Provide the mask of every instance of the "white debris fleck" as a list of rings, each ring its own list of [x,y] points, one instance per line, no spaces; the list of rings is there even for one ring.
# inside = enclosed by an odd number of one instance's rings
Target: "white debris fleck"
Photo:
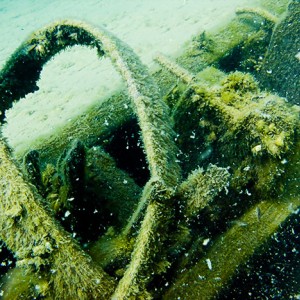
[[[281,164],[287,164],[289,162],[285,159],[284,158],[281,162]]]
[[[228,195],[229,191],[227,187],[228,186],[224,186],[225,194]]]
[[[108,119],[105,119],[104,124],[104,125],[108,126],[109,124],[107,120]]]
[[[250,170],[250,166],[246,166],[243,170],[245,171],[249,171]]]
[[[299,208],[295,210],[294,209],[293,214],[298,214],[300,210]]]
[[[67,199],[67,200],[71,202],[72,201],[76,198],[72,197]]]
[[[249,196],[253,195],[248,191],[248,190],[247,188],[246,190],[246,194]]]
[[[4,295],[4,291],[2,290],[0,290],[0,296],[2,297]]]
[[[212,270],[212,264],[210,259],[208,259],[210,258],[206,259],[207,267],[208,265],[209,270]]]
[[[210,240],[210,238],[206,238],[206,240],[205,238],[202,244],[204,245],[202,246],[207,246]]]
[[[123,184],[127,184],[128,182],[125,178],[123,181]]]
[[[269,74],[272,74],[272,70],[267,70],[268,75]]]
[[[67,217],[72,213],[70,211],[66,211],[64,216]]]
[[[295,56],[300,62],[300,52],[298,52]]]
[[[258,153],[262,150],[262,146],[260,145],[256,145],[256,146],[252,148],[252,150],[253,154],[257,154]]]
[[[53,250],[52,249],[50,242],[46,242],[45,244],[45,248],[49,251]]]

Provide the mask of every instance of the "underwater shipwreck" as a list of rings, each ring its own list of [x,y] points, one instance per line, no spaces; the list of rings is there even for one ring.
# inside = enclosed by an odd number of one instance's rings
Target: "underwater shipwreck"
[[[300,295],[300,138],[300,75],[300,1],[290,1],[287,5],[265,8],[246,8],[237,10],[236,15],[227,25],[215,33],[203,32],[193,37],[181,55],[172,59],[160,53],[156,58],[157,69],[149,72],[131,48],[105,29],[70,20],[56,22],[33,33],[12,55],[0,72],[0,121],[5,123],[5,112],[16,101],[37,90],[39,77],[44,65],[59,52],[76,44],[96,49],[99,58],[108,57],[126,84],[127,89],[116,93],[69,123],[46,140],[36,142],[25,152],[14,153],[3,136],[0,140],[0,255],[1,269],[0,294],[3,299],[268,299],[299,299]]]

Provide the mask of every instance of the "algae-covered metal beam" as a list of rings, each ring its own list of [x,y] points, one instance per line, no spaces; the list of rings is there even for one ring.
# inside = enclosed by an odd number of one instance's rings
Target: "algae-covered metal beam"
[[[177,279],[175,279],[170,288],[164,295],[162,299],[218,299],[224,290],[229,287],[238,271],[243,268],[253,255],[264,251],[263,247],[280,229],[288,219],[299,212],[300,202],[299,185],[300,173],[299,169],[300,157],[299,152],[300,146],[299,137],[295,146],[295,152],[291,159],[290,163],[286,170],[286,184],[282,193],[277,196],[262,200],[252,206],[239,218],[231,222],[232,226],[215,240],[205,253],[192,268],[183,270],[179,269],[176,272]]]
[[[170,165],[176,161],[176,151],[172,141],[174,134],[170,126],[167,106],[160,100],[157,88],[153,80],[146,69],[141,63],[139,59],[128,46],[107,32],[103,29],[98,29],[80,22],[66,21],[62,21],[53,24],[41,30],[36,32],[18,48],[5,65],[0,74],[0,89],[1,101],[0,105],[1,115],[1,121],[4,118],[6,109],[10,108],[13,102],[36,89],[36,84],[43,66],[47,61],[57,53],[69,46],[78,45],[83,45],[95,47],[101,56],[105,54],[110,57],[113,64],[120,73],[127,85],[128,92],[134,103],[134,109],[137,113],[141,128],[146,153],[152,175],[162,177],[167,181],[170,179],[173,183],[177,181],[178,166],[174,163],[174,168],[170,168],[170,172],[165,172],[165,170],[158,165]]]
[[[97,125],[108,113],[113,125],[106,128],[99,126],[100,139],[104,139],[116,128],[136,115],[141,131],[145,155],[150,169],[150,179],[144,188],[136,209],[121,233],[109,235],[114,229],[108,230],[107,235],[99,239],[100,248],[92,248],[90,253],[104,250],[103,262],[98,264],[104,267],[118,263],[118,259],[129,262],[126,269],[114,274],[121,278],[116,288],[114,282],[103,270],[98,268],[65,231],[54,220],[50,213],[42,206],[43,202],[36,190],[27,183],[14,163],[3,139],[0,146],[1,197],[0,236],[19,259],[17,265],[21,267],[37,269],[46,280],[38,296],[47,296],[77,298],[109,298],[118,299],[151,298],[155,292],[148,289],[152,278],[165,271],[172,264],[168,260],[169,249],[163,249],[174,236],[169,230],[175,214],[174,199],[178,196],[186,208],[181,219],[195,217],[201,209],[209,207],[217,193],[227,185],[229,174],[227,169],[216,167],[217,175],[210,171],[203,175],[200,169],[178,188],[180,177],[175,139],[168,107],[161,101],[157,86],[146,69],[129,47],[103,29],[97,29],[79,22],[64,21],[53,24],[34,34],[17,50],[0,74],[0,106],[3,122],[5,111],[13,101],[36,89],[36,82],[44,63],[65,47],[77,44],[95,47],[100,56],[107,55],[120,73],[127,85],[130,103],[126,95],[112,97],[102,105],[98,106],[96,113],[83,118],[84,129],[82,134],[80,126],[75,131],[73,138],[90,134],[89,123],[93,124],[91,133],[97,133]],[[286,164],[286,160],[280,158],[288,152],[289,167],[298,164],[299,158],[293,151],[299,149],[299,143],[293,148],[300,127],[296,114],[277,97],[261,95],[255,82],[251,76],[236,72],[226,77],[219,87],[212,91],[199,85],[196,76],[161,56],[160,63],[192,88],[175,107],[174,118],[185,116],[179,111],[195,107],[197,113],[195,129],[199,124],[197,117],[209,108],[210,125],[217,120],[218,126],[214,126],[210,138],[225,150],[220,156],[225,164],[232,162],[233,176],[238,181],[240,173],[253,167],[254,172],[238,184],[230,186],[230,192],[238,186],[245,186],[246,181],[251,176],[255,204],[249,203],[243,216],[228,230],[212,241],[212,245],[198,263],[188,271],[171,278],[173,284],[164,296],[168,299],[181,297],[213,298],[229,285],[237,269],[243,266],[246,262],[293,212],[299,205],[299,188],[296,184],[287,186],[289,192],[272,199],[267,184],[270,179],[286,168],[277,168],[278,164]],[[235,41],[225,41],[225,51],[211,43],[205,33],[201,36],[193,57],[193,50],[182,61],[184,65],[202,69],[205,64],[214,64],[224,67],[236,49],[248,48],[259,40],[257,55],[267,42],[276,19],[260,10],[239,10],[237,20],[230,25],[229,33],[242,29]],[[53,159],[67,143],[60,136],[42,147],[44,155]],[[242,131],[246,137],[241,142],[246,157],[231,158],[231,148],[237,146],[235,136]],[[89,149],[91,167],[97,169],[105,160],[97,161]],[[117,174],[122,176],[122,172],[110,172],[115,163],[109,158],[110,163],[105,170],[107,177]],[[265,25],[248,23],[254,15],[258,20],[264,20]],[[63,132],[65,138],[76,126],[76,121]],[[60,143],[54,152],[46,148],[56,141]],[[221,42],[228,33],[224,31],[214,39]],[[294,170],[286,175],[288,179],[300,175]],[[123,227],[128,215],[127,211],[120,219]],[[211,174],[219,180],[217,185],[212,179],[205,184]],[[96,138],[87,137],[88,145],[92,145]],[[117,190],[121,181],[116,180],[113,185]],[[267,160],[266,165],[260,159],[262,153]],[[110,256],[107,252],[110,246],[115,246]],[[132,189],[141,190],[131,181]],[[62,289],[69,291],[66,296],[61,294]],[[183,123],[180,131],[185,135],[185,128]],[[199,239],[194,244],[194,251],[199,243]],[[126,193],[126,189],[120,189],[120,194]],[[126,208],[126,204],[120,204],[120,209]],[[98,157],[106,155],[101,150]],[[132,204],[138,201],[134,195]],[[33,246],[27,240],[36,241]],[[251,35],[245,34],[250,27]],[[291,189],[297,191],[290,196]],[[203,60],[204,64],[196,64]],[[234,144],[225,147],[230,142]]]
[[[270,43],[269,47],[264,60],[262,68],[259,74],[259,78],[262,84],[267,88],[278,93],[280,96],[285,97],[292,103],[299,105],[300,103],[300,1],[291,1],[286,15],[275,28]]]
[[[272,31],[277,18],[263,9],[250,9],[238,9],[236,17],[231,20],[228,24],[215,33],[206,32],[194,37],[185,50],[176,60],[181,65],[188,70],[194,73],[198,73],[206,67],[212,65],[220,68],[226,71],[231,71],[235,69],[241,69],[244,71],[251,71],[255,70],[260,62],[260,57],[264,55],[267,46],[271,37]]]
[[[64,48],[77,44],[96,47],[99,54],[109,56],[113,64],[120,73],[127,85],[129,95],[131,99],[140,124],[142,137],[150,171],[151,179],[146,188],[151,187],[150,197],[145,219],[142,225],[136,246],[137,252],[133,253],[132,261],[121,282],[122,289],[120,297],[139,294],[140,282],[145,280],[141,280],[141,273],[147,272],[151,259],[155,252],[151,246],[154,242],[159,250],[161,242],[158,238],[153,241],[151,232],[155,232],[156,224],[165,225],[161,216],[161,211],[169,211],[169,202],[172,192],[165,194],[168,190],[172,191],[178,182],[180,175],[180,170],[176,158],[177,152],[174,140],[175,135],[172,129],[167,107],[160,99],[156,85],[146,69],[141,63],[139,59],[129,47],[103,29],[96,29],[81,22],[63,21],[51,25],[33,34],[12,56],[0,74],[1,86],[1,103],[2,121],[6,109],[10,107],[13,100],[18,99],[36,88],[36,82],[43,66],[51,57]],[[12,229],[10,236],[14,237],[16,232]],[[9,180],[8,185],[14,186],[14,182]],[[12,250],[17,251],[16,247],[9,246]],[[8,236],[4,236],[3,240],[7,242]],[[24,76],[26,70],[31,71]],[[146,261],[141,264],[141,259]],[[152,219],[154,215],[158,217]],[[138,262],[138,268],[135,267]],[[135,283],[133,287],[131,282]]]
[[[201,78],[201,73],[195,76],[165,57],[161,55],[156,59],[164,68],[188,85],[187,96],[181,98],[175,106],[177,113],[174,118],[178,121],[178,133],[186,132],[185,128],[196,131],[199,125],[199,119],[206,120],[206,108],[209,107],[209,121],[217,123],[219,129],[225,125],[226,129],[220,136],[215,147],[220,149],[232,132],[239,132],[246,136],[246,144],[240,136],[238,143],[234,139],[230,140],[232,148],[242,145],[241,151],[248,151],[236,163],[230,160],[230,151],[220,151],[220,163],[230,166],[233,173],[233,179],[230,184],[231,191],[239,187],[237,192],[241,192],[241,188],[244,184],[235,185],[233,181],[244,176],[246,169],[257,169],[257,176],[250,179],[253,186],[256,180],[260,192],[255,195],[256,201],[240,218],[231,221],[232,227],[227,231],[212,241],[212,245],[204,255],[202,245],[192,249],[192,253],[185,253],[189,256],[202,257],[195,265],[188,270],[179,266],[175,271],[177,277],[165,295],[165,299],[179,298],[184,299],[216,299],[230,284],[236,274],[263,245],[276,233],[286,220],[296,212],[300,204],[298,179],[299,180],[299,120],[299,108],[288,104],[277,96],[270,95],[259,92],[249,74],[243,74],[239,72],[232,73],[214,88],[214,92],[209,90],[196,79]],[[270,189],[270,184],[263,183],[269,176],[275,178],[281,165],[288,161],[288,165],[284,169],[285,177],[280,179],[285,183],[285,192],[281,193],[277,184]],[[258,157],[260,149],[265,149],[267,156],[260,160],[247,161],[247,166],[243,172],[236,172],[234,168],[243,166],[242,158]],[[240,81],[238,77],[243,78],[242,86],[235,90],[238,94],[229,96],[228,91]],[[280,133],[276,134],[265,129],[265,116],[272,122],[266,126],[277,129]],[[185,119],[188,112],[191,120],[196,119],[193,125],[189,124],[185,127],[180,115]],[[187,199],[184,203],[193,203],[196,192],[183,194]],[[252,147],[250,142],[253,137],[260,138],[259,147]],[[269,168],[266,157],[271,158],[270,165],[274,164],[276,168]],[[250,94],[250,102],[247,95],[242,93],[247,89]],[[242,105],[238,105],[238,99],[242,95]],[[191,113],[197,109],[196,117]],[[199,97],[193,96],[193,89]],[[219,112],[214,116],[211,111]],[[201,196],[202,200],[204,203],[205,197]],[[255,97],[256,92],[261,96]],[[218,94],[222,95],[217,101]],[[218,89],[223,86],[219,94]],[[288,158],[282,160],[281,156]],[[263,124],[264,129],[259,128]],[[195,159],[191,164],[195,165]],[[205,186],[209,186],[208,180]],[[218,135],[216,127],[215,134]],[[187,136],[191,136],[188,131]],[[270,112],[265,114],[271,108]],[[188,212],[184,214],[189,216]]]
[[[63,230],[63,229],[45,209],[42,205],[41,197],[37,194],[36,190],[25,181],[21,172],[16,166],[4,141],[0,139],[0,239],[4,241],[8,248],[12,250],[18,260],[16,265],[38,271],[49,280],[43,292],[44,295],[55,295],[55,297],[62,299],[77,299],[81,298],[86,299],[90,298],[105,299],[112,293],[115,285],[114,280],[101,270],[92,264],[90,259],[80,248],[68,233]]]
[[[243,51],[244,59],[254,64],[261,63],[258,61],[254,62],[251,57],[253,56],[253,47],[257,48],[262,42],[265,47],[261,47],[263,56],[266,47],[270,38],[270,28],[274,28],[272,22],[276,20],[274,16],[263,10],[248,8],[250,9],[239,9],[237,12],[238,16],[231,22],[227,26],[221,33],[212,34],[208,33],[203,34],[189,43],[189,48],[176,60],[190,71],[196,72],[211,64],[218,65],[218,61],[223,59],[240,47]],[[56,131],[56,133],[49,136],[40,135],[38,139],[32,142],[34,149],[40,150],[41,160],[45,155],[49,159],[57,157],[62,149],[68,146],[70,131],[75,138],[82,140],[87,146],[100,141],[105,140],[109,134],[126,122],[133,118],[132,107],[130,101],[123,91],[118,91],[107,99],[91,108],[77,118]],[[1,85],[5,90],[9,91],[9,87],[15,84],[22,86],[21,91],[25,89],[22,83],[23,78],[15,78],[13,82],[4,79],[7,73],[11,78],[18,68],[7,67],[13,64],[13,58],[16,54],[7,62],[6,66],[0,74],[0,79]],[[169,75],[158,71],[153,74],[154,77],[160,89],[163,93],[169,90],[174,81]],[[27,150],[19,146],[15,151],[16,157],[21,159]],[[34,91],[37,87],[32,83],[34,79],[28,81],[23,81],[29,91]],[[7,94],[0,96],[7,101],[16,100],[21,96]],[[263,20],[270,20],[267,25],[258,24],[256,19]],[[109,126],[100,123],[101,118],[106,118]],[[223,52],[219,55],[214,55],[219,47]],[[57,34],[62,38],[60,30]],[[59,39],[56,43],[63,43]],[[30,72],[26,75],[30,78]],[[215,43],[218,47],[214,47]],[[197,62],[201,59],[201,63]],[[16,86],[13,90],[17,90]]]
[[[125,124],[136,118],[133,111],[131,101],[124,91],[119,91],[113,95],[101,101],[73,120],[69,122],[51,134],[46,136],[41,133],[37,139],[30,144],[30,148],[39,151],[41,161],[55,162],[63,150],[69,147],[73,139],[81,140],[88,148],[96,144],[104,145],[111,135]],[[28,150],[28,145],[22,145],[14,148],[14,155],[18,161],[21,161]]]
[[[243,267],[251,257],[255,253],[278,231],[280,227],[300,205],[300,199],[296,196],[295,198],[277,199],[263,201],[253,207],[243,216],[237,221],[235,225],[217,239],[213,244],[204,257],[199,260],[193,268],[181,274],[172,286],[170,290],[166,292],[164,299],[172,299],[176,297],[182,299],[197,299],[201,298],[206,299],[214,299],[221,294],[222,290],[228,287],[239,269]]]
[[[125,227],[132,213],[133,208],[137,206],[142,190],[126,172],[117,168],[116,163],[113,158],[106,153],[99,147],[93,147],[87,151],[86,160],[86,181],[85,179],[87,185],[97,197],[105,199],[105,207],[114,215],[115,223],[121,228]]]

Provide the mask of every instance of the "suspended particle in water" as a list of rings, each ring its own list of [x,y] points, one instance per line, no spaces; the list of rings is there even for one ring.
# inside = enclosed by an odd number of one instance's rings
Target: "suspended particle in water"
[[[208,259],[210,258],[206,259],[207,267],[208,265],[209,270],[212,270],[212,264],[210,259]]]

